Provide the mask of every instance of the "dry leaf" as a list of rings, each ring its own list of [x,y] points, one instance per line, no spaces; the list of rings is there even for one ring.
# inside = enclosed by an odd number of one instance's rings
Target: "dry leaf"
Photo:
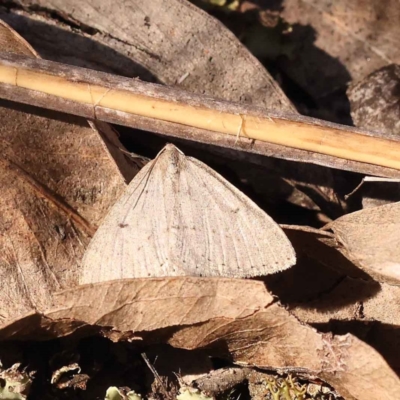
[[[154,160],[146,165],[130,184],[123,195],[113,207],[94,236],[83,258],[81,284],[106,281],[115,279],[182,275],[244,277],[266,275],[287,269],[295,263],[295,253],[288,239],[276,223],[241,192],[206,165],[192,157],[187,157],[173,145],[167,145]]]
[[[360,81],[350,86],[347,92],[351,106],[351,115],[355,125],[359,127],[367,127],[381,132],[385,132],[390,135],[400,135],[400,105],[398,89],[400,84],[400,65],[393,64],[382,68],[372,73]]]
[[[400,326],[400,287],[386,284],[379,284],[373,281],[368,281],[360,279],[345,278],[336,286],[332,290],[312,301],[308,301],[291,305],[291,311],[299,318],[303,321],[309,323],[326,323],[331,320],[344,321],[353,321],[357,320],[365,322],[370,322],[377,321],[395,326]]]
[[[370,208],[349,214],[342,217],[329,224],[326,228],[332,229],[338,241],[343,247],[343,252],[348,258],[371,276],[378,280],[389,283],[400,284],[400,203],[394,203],[392,204]]]
[[[393,369],[399,374],[400,368],[400,287],[359,279],[345,278],[328,292],[311,301],[290,304],[290,312],[294,314],[302,321],[313,325],[324,331],[345,332],[352,332],[379,351]]]
[[[81,27],[84,37],[89,26],[95,33],[90,36],[94,43],[89,45],[98,51],[96,63],[103,69],[106,64],[109,70],[120,70],[122,75],[131,76],[133,67],[127,61],[132,60],[144,67],[160,81],[168,85],[177,85],[191,92],[205,94],[228,100],[257,104],[265,108],[284,110],[295,113],[295,109],[277,84],[265,69],[224,25],[187,1],[177,0],[132,0],[128,3],[118,0],[113,2],[97,0],[95,4],[88,1],[72,0],[23,0],[18,3],[26,8],[39,5],[53,15],[61,14],[63,21],[70,21],[74,29]],[[55,33],[53,27],[48,27],[48,32],[44,32],[43,26],[37,26],[42,35],[43,46],[53,46],[52,57],[60,51],[58,46],[51,43],[57,32],[59,43],[63,42],[60,31],[67,29],[58,23],[59,28]],[[64,33],[64,40],[74,41],[80,50],[69,49],[69,54],[74,53],[74,57],[81,58],[82,53],[86,55],[84,62],[93,61],[94,55],[87,55],[88,44],[80,37],[73,37]],[[25,21],[21,21],[18,25],[21,30],[32,38],[32,44],[39,46],[38,39],[24,27]],[[104,60],[105,54],[110,53],[110,48],[114,50],[108,58],[115,58],[115,62]],[[99,52],[98,44],[102,45]]]
[[[148,278],[107,282],[91,285],[85,285],[69,290],[57,293],[54,298],[53,311],[46,312],[45,316],[55,319],[70,318],[93,325],[110,326],[122,331],[149,331],[171,326],[189,325],[194,324],[218,317],[234,318],[243,318],[271,304],[273,300],[261,282],[246,280],[223,278],[216,279],[206,278],[172,277],[174,278]]]
[[[281,273],[268,276],[263,279],[267,286],[268,290],[278,297],[281,302],[286,305],[291,305],[294,303],[308,302],[318,298],[330,291],[347,276],[359,277],[367,280],[370,277],[357,267],[338,251],[335,245],[336,241],[332,233],[303,226],[289,226],[283,225],[282,227],[292,244],[296,252],[296,265],[288,270]]]
[[[121,331],[146,331],[157,330],[164,327],[195,324],[217,317],[240,318],[250,315],[272,303],[273,298],[266,290],[262,282],[247,280],[218,278],[164,277],[113,281],[89,285],[83,285],[72,289],[59,292],[54,295],[52,308],[43,311],[42,315],[32,314],[3,326],[0,331],[1,339],[15,339],[39,337],[54,337],[67,335],[86,324],[112,327]]]
[[[378,353],[352,335],[331,337],[301,323],[271,299],[262,282],[235,279],[185,278],[174,277],[116,281],[82,286],[59,293],[54,298],[54,308],[40,315],[28,317],[3,327],[0,332],[1,338],[16,339],[27,338],[28,327],[39,336],[40,331],[45,336],[50,333],[56,336],[68,334],[74,331],[73,321],[82,334],[82,329],[87,323],[114,329],[125,335],[125,339],[143,338],[148,344],[150,340],[165,341],[176,347],[191,349],[212,345],[214,354],[228,353],[236,363],[263,368],[275,368],[283,372],[297,371],[307,376],[318,376],[334,386],[339,393],[347,399],[394,399],[400,388],[400,384],[397,377]]]
[[[327,334],[322,334],[310,327],[302,324],[277,304],[273,304],[266,309],[245,318],[233,320],[222,318],[214,319],[204,323],[182,329],[174,333],[169,343],[177,347],[194,348],[201,346],[220,346],[228,350],[234,361],[239,364],[264,368],[276,368],[285,372],[293,370],[312,375],[316,375],[325,380],[334,387],[337,392],[348,400],[371,400],[396,398],[400,385],[397,375],[391,370],[383,358],[373,349],[369,346],[350,334],[332,337]]]
[[[282,16],[285,20],[294,25],[291,38],[297,45],[297,56],[281,64],[285,72],[315,98],[320,98],[347,84],[352,79],[358,81],[370,73],[390,63],[400,63],[400,47],[395,45],[400,42],[400,10],[397,0],[362,0],[356,1],[338,0],[334,1],[322,0],[284,0],[282,4],[283,8]]]
[[[281,225],[294,247],[297,253],[314,260],[343,276],[346,275],[367,279],[369,276],[352,263],[348,258],[344,257],[338,249],[341,246],[337,243],[335,235],[325,230],[312,228],[307,226],[285,225]],[[329,274],[326,270],[323,274]]]
[[[67,122],[61,114],[46,112],[46,117],[32,114],[38,110],[25,107],[13,110],[10,103],[2,102],[0,110],[1,123],[0,134],[0,144],[2,157],[0,161],[1,176],[0,223],[0,279],[2,283],[0,294],[0,321],[17,318],[33,309],[46,307],[53,291],[76,285],[79,268],[79,263],[91,235],[118,195],[123,191],[125,184],[108,154],[98,134],[90,128],[84,120],[69,116]],[[13,50],[20,49],[25,43],[25,54],[29,51],[33,58],[35,54],[27,44],[6,25],[0,24],[0,38],[4,49]]]

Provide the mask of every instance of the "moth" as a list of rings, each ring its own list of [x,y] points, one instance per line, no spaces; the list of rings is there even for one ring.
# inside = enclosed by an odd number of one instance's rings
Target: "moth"
[[[240,191],[209,167],[195,158],[187,157],[172,144],[168,144],[158,155],[141,170],[131,182],[124,193],[112,208],[95,234],[84,255],[82,273],[80,280],[81,284],[128,278],[172,276],[201,276],[250,277],[270,274],[290,268],[296,261],[294,249],[278,224]]]

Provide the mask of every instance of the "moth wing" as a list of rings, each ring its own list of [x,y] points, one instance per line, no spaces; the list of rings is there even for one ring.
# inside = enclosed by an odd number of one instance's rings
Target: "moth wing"
[[[286,269],[295,263],[295,253],[289,241],[279,226],[251,200],[209,167],[195,159],[186,156],[173,146],[167,146],[155,160],[143,168],[108,214],[89,245],[83,260],[83,271],[80,283],[91,283],[113,279],[181,275],[244,277],[266,275]]]
[[[179,193],[180,199],[174,211],[175,225],[180,228],[170,232],[175,235],[170,238],[171,258],[173,263],[183,269],[190,270],[191,275],[213,276],[245,277],[266,275],[287,269],[295,263],[296,259],[294,250],[290,242],[278,224],[246,196],[216,172],[203,163],[187,156],[185,167],[181,170],[179,185]]]
[[[86,251],[82,261],[82,273],[80,279],[80,284],[91,283],[117,279],[169,275],[183,275],[183,272],[171,273],[167,258],[168,240],[167,212],[164,202],[164,188],[162,171],[156,166],[157,158],[141,170],[127,187],[124,193],[114,205],[105,218],[92,239]]]

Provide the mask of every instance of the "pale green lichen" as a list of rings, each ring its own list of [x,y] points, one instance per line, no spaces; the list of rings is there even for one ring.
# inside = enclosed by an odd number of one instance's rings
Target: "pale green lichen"
[[[188,387],[183,386],[180,390],[180,394],[175,398],[178,400],[213,400],[213,397],[209,397],[203,393],[199,390]]]
[[[300,386],[297,382],[296,383],[290,375],[289,377],[276,379],[272,378],[265,383],[269,392],[271,396],[272,400],[305,400],[307,385]]]
[[[33,373],[29,374],[24,371],[19,371],[20,364],[14,364],[11,368],[4,370],[0,367],[0,400],[26,400],[30,388],[32,383],[32,378]]]
[[[142,396],[138,394],[133,391],[130,391],[125,394],[124,391],[116,387],[109,387],[106,393],[105,400],[142,400]]]

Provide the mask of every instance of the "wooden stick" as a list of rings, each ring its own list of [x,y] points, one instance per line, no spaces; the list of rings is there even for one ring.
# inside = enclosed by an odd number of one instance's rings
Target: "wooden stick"
[[[113,123],[118,115],[120,122],[127,125],[127,115],[145,118],[220,134],[230,135],[236,138],[239,132],[241,137],[307,151],[348,160],[400,170],[400,140],[394,136],[386,137],[370,132],[308,118],[267,113],[259,108],[239,104],[220,101],[159,85],[151,84],[99,72],[28,57],[3,53],[0,60],[0,97],[68,112],[90,118],[107,120],[106,115],[113,113]]]

